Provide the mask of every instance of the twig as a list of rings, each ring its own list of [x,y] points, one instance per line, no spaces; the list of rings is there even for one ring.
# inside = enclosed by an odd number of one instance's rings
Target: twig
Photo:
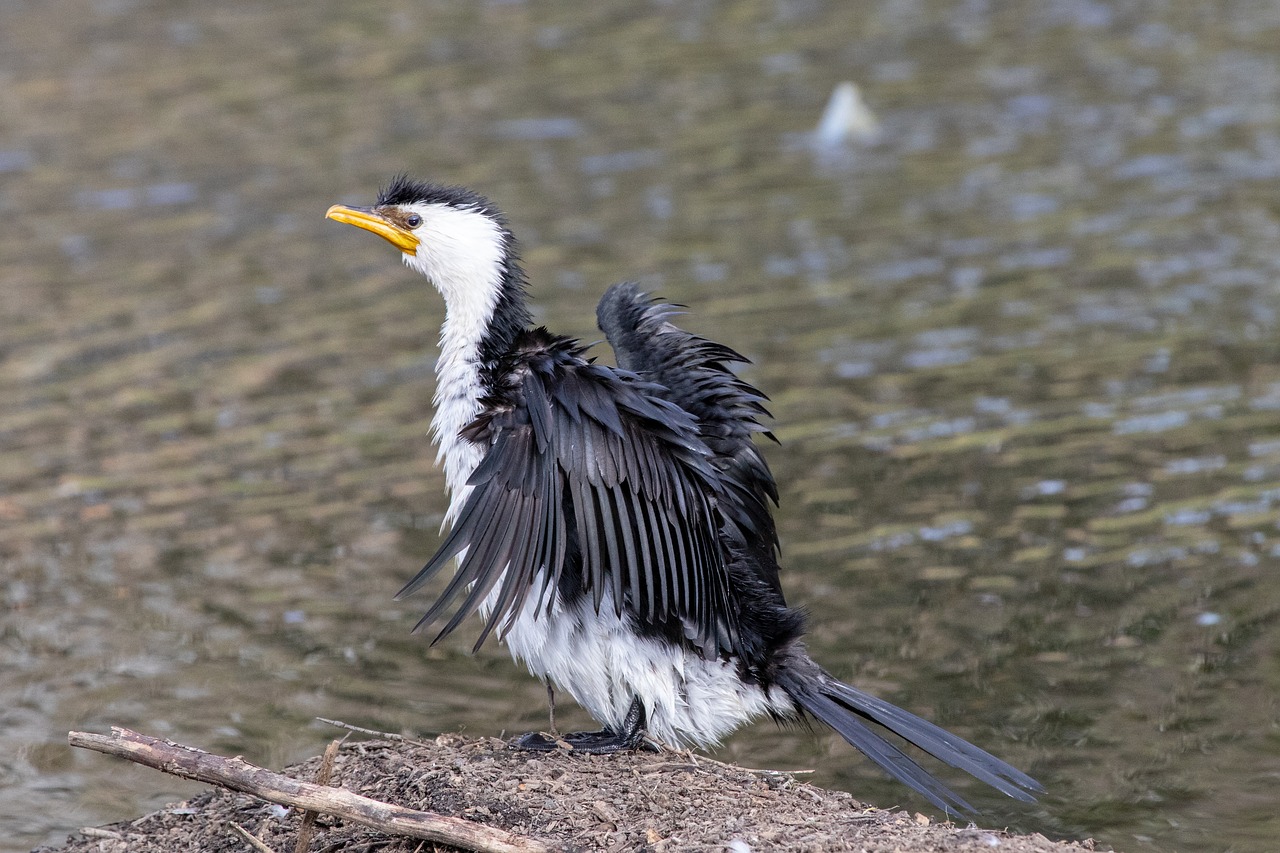
[[[375,730],[358,726],[341,721],[319,717],[315,717],[317,721],[354,732],[378,736],[388,740],[407,743],[430,748],[432,745],[422,741],[413,739],[396,733]]]
[[[256,836],[239,824],[233,821],[228,821],[229,825],[238,833],[256,850],[260,853],[274,853],[276,852]]]
[[[707,772],[704,763],[728,770],[745,772],[758,775],[788,777],[796,775],[811,774],[816,771],[812,769],[778,770],[750,768],[724,762],[705,756],[697,756],[692,750],[684,748],[676,748],[650,737],[646,737],[648,741],[658,747],[659,752],[678,756],[689,762],[686,768]],[[657,764],[650,767],[658,769],[679,766],[672,764]]]
[[[70,731],[68,738],[70,745],[89,749],[122,758],[178,776],[220,786],[236,792],[246,793],[274,803],[330,814],[384,833],[449,844],[479,853],[544,853],[547,848],[538,841],[457,818],[390,805],[340,788],[324,787],[294,779],[250,764],[239,757],[227,758],[114,726],[110,736]]]
[[[711,764],[727,770],[742,771],[769,776],[788,776],[815,773],[814,769],[779,770],[751,768],[723,762],[705,755],[698,757],[698,761],[693,761],[694,766],[698,766],[699,761]],[[695,757],[690,750],[678,751],[684,753],[690,758]]]
[[[317,785],[327,787],[330,781],[335,760],[341,741],[333,739],[326,748],[315,781]],[[295,846],[295,853],[307,853],[314,828],[317,812],[309,810],[304,813],[299,830]]]

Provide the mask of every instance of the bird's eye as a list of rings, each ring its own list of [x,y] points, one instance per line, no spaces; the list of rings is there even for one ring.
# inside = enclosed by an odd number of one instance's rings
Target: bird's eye
[[[421,225],[423,221],[421,216],[417,214],[409,214],[405,219],[405,223],[410,228],[415,228]]]

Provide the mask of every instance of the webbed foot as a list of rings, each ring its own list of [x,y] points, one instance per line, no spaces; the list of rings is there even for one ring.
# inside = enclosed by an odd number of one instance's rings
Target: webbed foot
[[[645,711],[638,697],[633,702],[619,731],[606,728],[600,731],[569,733],[556,738],[535,732],[526,734],[516,739],[513,744],[516,748],[533,751],[547,752],[566,745],[571,751],[589,754],[606,754],[637,750],[658,751],[645,737]]]

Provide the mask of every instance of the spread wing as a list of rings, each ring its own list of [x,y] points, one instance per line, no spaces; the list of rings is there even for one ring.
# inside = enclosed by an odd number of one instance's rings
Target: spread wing
[[[631,281],[611,286],[598,305],[597,319],[615,352],[619,366],[658,386],[662,397],[693,415],[728,495],[723,513],[736,523],[743,547],[756,555],[752,563],[775,592],[781,594],[776,568],[777,534],[770,507],[779,500],[775,480],[752,436],[759,434],[774,438],[757,419],[768,416],[765,394],[735,375],[728,365],[748,361],[732,349],[683,330],[670,321],[678,306],[656,301]]]
[[[465,591],[466,596],[435,640],[451,632],[492,594],[492,607],[476,648],[496,629],[501,637],[533,595],[538,615],[548,614],[563,580],[590,597],[598,613],[607,595],[618,615],[625,609],[644,625],[677,630],[708,659],[735,648],[738,636],[734,610],[729,604],[726,557],[719,539],[721,480],[689,414],[656,396],[653,385],[585,360],[573,343],[534,329],[504,366],[504,386],[484,403],[483,413],[461,434],[488,449],[468,482],[470,491],[452,529],[437,553],[397,597],[419,588],[453,558],[462,554],[457,572],[418,626],[433,622]],[[581,577],[564,579],[565,572],[579,572]]]

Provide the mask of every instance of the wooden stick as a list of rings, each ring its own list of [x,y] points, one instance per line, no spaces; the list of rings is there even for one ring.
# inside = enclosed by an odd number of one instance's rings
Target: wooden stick
[[[67,737],[71,746],[89,749],[122,758],[174,775],[219,786],[275,803],[333,815],[387,834],[428,840],[482,853],[544,853],[547,849],[541,842],[461,819],[388,804],[339,788],[329,788],[298,780],[255,766],[238,758],[225,758],[191,747],[147,736],[124,728],[112,727],[112,735],[104,735],[71,731]]]
[[[400,734],[389,732],[385,732],[353,725],[342,721],[319,717],[314,717],[317,721],[354,732],[378,736],[383,739],[431,748],[432,744],[419,740],[412,739]]]
[[[259,853],[276,853],[271,848],[255,835],[236,822],[230,820],[229,824],[236,833],[237,833]]]
[[[333,740],[327,746],[322,759],[321,766],[316,776],[315,783],[319,786],[329,786],[333,768],[341,741]],[[295,853],[307,853],[312,835],[317,812],[309,810],[304,813],[299,830],[295,845]]]

